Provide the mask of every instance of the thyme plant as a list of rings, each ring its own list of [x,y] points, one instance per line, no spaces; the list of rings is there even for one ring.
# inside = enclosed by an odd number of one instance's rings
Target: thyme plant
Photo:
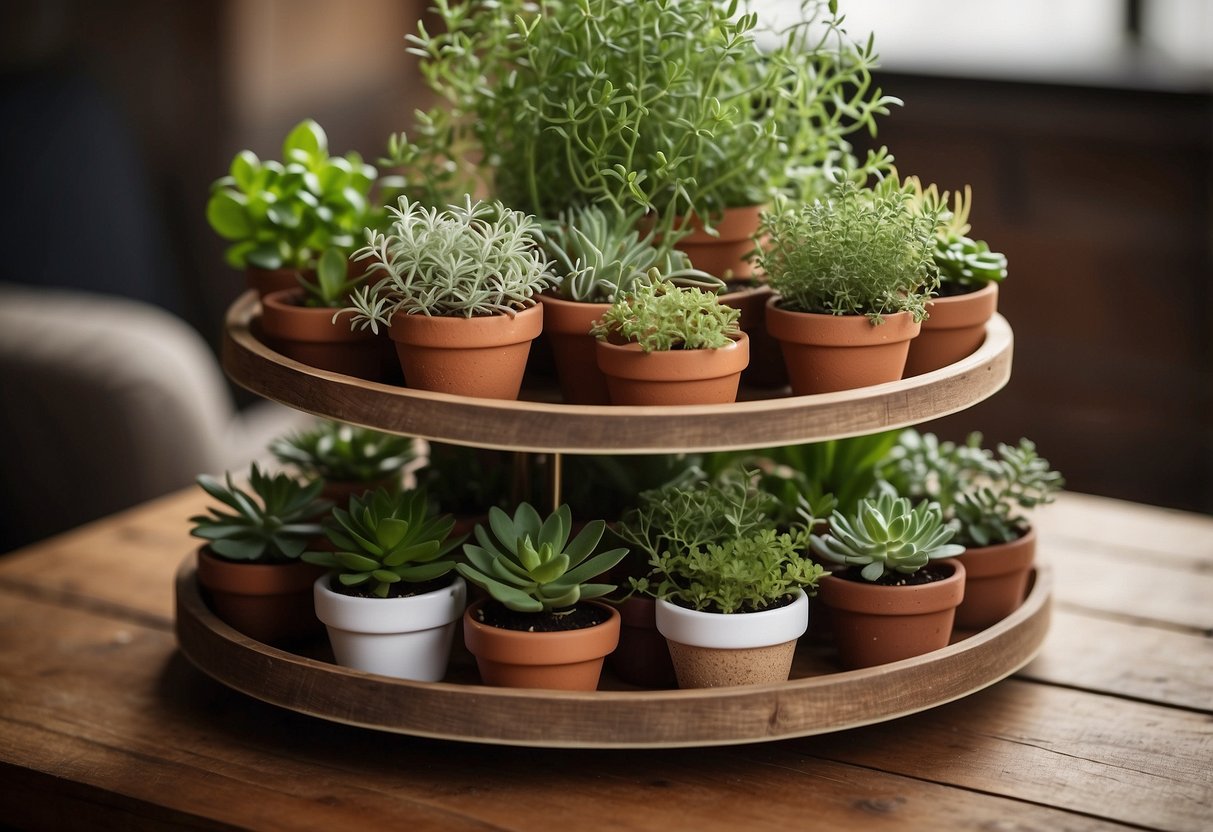
[[[771,287],[781,295],[781,306],[792,311],[837,315],[865,315],[877,326],[886,314],[909,312],[917,322],[926,317],[925,305],[940,282],[933,256],[935,235],[941,221],[942,208],[936,204],[915,207],[910,190],[889,178],[868,189],[845,180],[836,185],[825,197],[796,207],[781,202],[770,212],[763,213],[760,234],[769,235],[768,244],[757,252],[757,263],[768,275]]]
[[[600,341],[616,336],[624,341],[637,343],[645,353],[672,350],[720,349],[732,343],[730,336],[740,333],[739,310],[721,304],[715,293],[689,286],[680,287],[664,279],[654,268],[646,280],[638,284],[634,290],[619,297],[590,330]]]
[[[351,324],[377,332],[380,325],[387,326],[394,313],[471,317],[504,313],[511,315],[536,303],[534,296],[553,283],[547,261],[533,240],[536,227],[533,217],[506,208],[499,201],[489,204],[466,197],[463,205],[450,205],[446,209],[426,208],[402,195],[397,207],[389,209],[393,220],[387,233],[367,228],[367,245],[355,252],[355,260],[373,260],[367,276],[384,275],[373,284],[361,287],[351,298],[351,307],[340,311],[353,313]]]

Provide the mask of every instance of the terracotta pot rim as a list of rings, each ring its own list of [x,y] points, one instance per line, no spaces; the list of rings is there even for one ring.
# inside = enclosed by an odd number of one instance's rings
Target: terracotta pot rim
[[[968,581],[1003,575],[1026,570],[1030,568],[1035,558],[1036,532],[1034,527],[1029,527],[1026,533],[1012,541],[981,547],[969,547],[958,558],[965,567]]]
[[[767,300],[766,315],[766,326],[769,333],[778,340],[793,343],[827,346],[878,346],[908,341],[917,336],[922,324],[914,321],[910,312],[887,313],[881,326],[873,326],[865,315],[834,315],[791,311],[779,307],[780,295],[776,292]]]
[[[678,241],[678,245],[706,245],[748,242],[750,238],[758,229],[760,215],[768,206],[764,203],[739,206],[725,208],[716,226],[719,236],[712,236],[703,230],[703,222],[697,215],[681,216],[675,217],[674,227],[678,228],[689,225],[692,231]]]
[[[299,560],[273,564],[230,561],[213,554],[206,544],[197,548],[197,578],[200,584],[210,589],[237,595],[247,595],[290,594],[304,591],[315,582],[318,567]]]
[[[834,575],[824,576],[819,585],[819,592],[824,602],[830,607],[874,616],[906,616],[932,614],[954,608],[962,602],[966,572],[964,566],[957,558],[934,560],[935,565],[952,566],[953,574],[943,580],[916,586],[883,586],[871,583],[854,581]]]
[[[592,302],[574,301],[545,294],[538,296],[540,303],[545,307],[543,326],[545,332],[549,335],[589,336],[590,328],[613,304],[606,302]]]
[[[481,600],[469,605],[463,615],[465,644],[470,652],[478,658],[494,662],[530,666],[543,666],[576,663],[601,659],[614,650],[618,642],[621,619],[617,609],[598,600],[582,602],[607,610],[610,615],[607,620],[591,627],[557,632],[527,632],[494,627],[480,623],[474,616],[476,611],[489,601]]]
[[[349,318],[341,318],[334,322],[333,317],[341,307],[308,307],[289,302],[293,299],[304,297],[303,289],[287,289],[270,292],[261,298],[262,309],[261,320],[262,326],[267,335],[281,339],[314,343],[335,343],[372,341],[379,337],[369,329],[351,329]]]
[[[923,329],[936,330],[964,329],[983,325],[997,310],[998,284],[991,282],[980,289],[963,294],[936,298],[927,303],[928,317],[922,323]]]
[[[522,343],[534,340],[543,330],[543,306],[537,302],[511,316],[505,313],[467,318],[460,316],[429,316],[422,314],[409,314],[399,311],[392,315],[388,333],[393,341],[419,347],[434,347],[446,349],[481,349]]]
[[[740,373],[749,363],[749,336],[743,331],[731,336],[732,345],[715,349],[654,351],[646,354],[635,341],[619,345],[600,340],[596,344],[598,364],[604,373],[620,378],[648,381],[668,381],[672,382],[720,378]]]

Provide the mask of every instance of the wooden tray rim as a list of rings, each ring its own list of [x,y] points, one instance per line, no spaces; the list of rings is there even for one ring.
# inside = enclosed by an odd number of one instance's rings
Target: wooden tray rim
[[[963,410],[999,391],[1010,378],[1014,334],[1004,317],[996,314],[988,323],[984,343],[974,354],[945,368],[900,381],[834,393],[805,396],[785,395],[730,404],[661,407],[576,405],[522,400],[510,401],[461,397],[368,381],[307,366],[277,353],[255,337],[250,325],[261,308],[255,292],[247,292],[228,308],[222,351],[223,368],[235,382],[264,397],[299,410],[368,427],[453,444],[512,451],[598,454],[661,453],[750,449],[850,437],[913,425]]]
[[[443,682],[429,683],[383,677],[296,655],[250,639],[218,619],[203,602],[196,579],[193,554],[180,565],[175,581],[177,637],[182,654],[200,670],[226,686],[267,703],[326,720],[375,730],[446,740],[533,747],[660,748],[731,745],[829,733],[899,718],[968,696],[1018,671],[1037,655],[1047,633],[1051,614],[1052,570],[1038,563],[1028,595],[1019,609],[999,623],[933,653],[877,667],[795,679],[779,684],[693,690],[651,690],[579,692],[511,689]]]

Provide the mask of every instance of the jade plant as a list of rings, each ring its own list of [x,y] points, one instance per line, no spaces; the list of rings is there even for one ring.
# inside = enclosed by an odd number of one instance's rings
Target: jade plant
[[[1027,511],[1053,501],[1055,495],[1064,485],[1064,479],[1037,451],[1031,440],[1022,437],[1017,445],[998,444],[995,451],[981,447],[982,435],[976,432],[970,434],[965,443],[942,442],[933,434],[908,430],[903,432],[881,469],[881,476],[900,491],[913,497],[938,501],[946,518],[957,528],[957,540],[967,546],[978,547],[1010,542],[1024,535],[1028,529]]]
[[[355,252],[355,260],[371,260],[369,277],[383,274],[373,285],[365,285],[352,295],[352,306],[342,311],[354,313],[351,324],[377,332],[379,325],[388,326],[393,313],[470,317],[497,314],[513,314],[536,303],[535,296],[554,282],[546,260],[532,237],[537,227],[532,216],[508,209],[499,202],[486,203],[466,197],[463,205],[453,204],[444,209],[426,208],[402,195],[396,207],[389,209],[392,220],[387,233],[368,228],[367,245]]]
[[[354,248],[370,216],[368,196],[377,176],[376,168],[364,162],[355,151],[340,157],[330,156],[327,136],[319,124],[309,118],[295,126],[285,139],[282,150],[283,161],[261,160],[249,149],[239,152],[230,165],[229,174],[213,182],[206,212],[211,228],[231,243],[226,252],[227,263],[236,268],[251,266],[267,269],[290,268],[313,269],[324,253],[333,249],[342,260]]]
[[[690,486],[676,484],[642,494],[640,506],[628,516],[619,529],[620,536],[647,556],[648,574],[630,579],[632,589],[691,609],[728,614],[758,611],[770,607],[799,588],[812,593],[824,570],[804,555],[808,540],[807,528],[796,528],[780,533],[774,526],[775,499],[752,485],[753,471],[742,476]]]
[[[333,504],[318,497],[324,484],[318,481],[304,484],[285,473],[268,474],[252,463],[247,491],[235,485],[229,471],[222,482],[208,475],[200,475],[196,482],[206,493],[233,511],[226,511],[213,507],[208,508],[209,513],[189,518],[194,525],[191,534],[207,541],[207,546],[212,553],[226,560],[269,564],[290,562],[299,558],[312,540],[322,533],[321,517]]]
[[[933,256],[936,232],[942,221],[943,208],[936,203],[915,205],[911,189],[887,178],[872,188],[863,188],[850,181],[842,181],[820,199],[797,206],[782,202],[763,215],[760,234],[768,235],[768,243],[756,254],[756,261],[767,274],[772,288],[781,295],[781,306],[789,311],[836,315],[866,315],[874,325],[883,323],[883,315],[908,311],[917,322],[926,317],[926,304],[939,282],[939,271]]]
[[[783,28],[760,22],[758,13],[731,0],[688,0],[629,4],[606,0],[501,0],[459,3],[442,1],[434,6],[442,27],[432,35],[423,24],[409,42],[428,84],[439,95],[440,105],[419,117],[415,135],[395,137],[391,153],[402,165],[426,169],[430,180],[471,192],[482,177],[490,192],[508,204],[550,219],[573,207],[599,204],[622,216],[636,209],[655,215],[663,247],[673,243],[676,218],[692,214],[709,220],[724,206],[765,203],[776,192],[801,196],[828,172],[863,176],[888,168],[888,155],[880,151],[859,163],[846,137],[857,130],[875,131],[875,120],[897,102],[873,86],[870,73],[876,61],[872,44],[854,44],[846,36],[834,0],[805,0],[797,23]]]
[[[615,585],[588,583],[614,566],[628,553],[624,548],[612,549],[591,557],[604,532],[605,524],[601,519],[590,522],[570,541],[572,518],[569,506],[563,505],[544,520],[529,503],[523,502],[511,517],[496,506],[488,511],[491,534],[480,524],[475,529],[476,544],[465,544],[464,552],[468,562],[456,565],[460,574],[489,593],[491,597],[511,610],[524,613],[566,614],[580,601],[603,596],[615,590]]]
[[[718,349],[729,345],[740,331],[739,310],[722,304],[714,293],[690,286],[677,286],[666,279],[654,268],[645,280],[637,285],[634,290],[619,296],[590,331],[600,340],[614,339],[637,343],[645,353],[672,350]]]
[[[390,595],[406,594],[409,586],[434,580],[451,572],[455,567],[454,560],[442,559],[463,541],[462,537],[449,537],[455,522],[452,517],[431,515],[425,491],[421,490],[394,492],[378,489],[366,495],[351,497],[347,508],[334,507],[331,522],[324,530],[335,551],[308,551],[303,554],[303,561],[335,570],[337,582],[351,591],[363,587],[368,595],[384,598]]]
[[[637,211],[619,218],[597,206],[588,206],[566,212],[538,236],[550,258],[558,280],[555,293],[564,299],[580,302],[608,303],[633,290],[646,278],[650,269],[655,268],[674,284],[693,286],[715,292],[723,288],[723,282],[707,273],[691,268],[689,259],[681,252],[664,250],[655,244],[655,231],[643,235],[636,229],[641,216]]]
[[[828,533],[811,535],[811,549],[825,560],[859,569],[859,576],[870,582],[894,582],[919,571],[931,560],[952,557],[963,553],[966,547],[949,542],[957,531],[944,522],[941,509],[936,502],[912,503],[909,498],[899,496],[890,489],[883,489],[877,497],[861,500],[855,513],[849,515],[836,511],[831,515]]]
[[[269,450],[280,462],[294,466],[305,476],[332,482],[373,483],[400,473],[405,466],[417,457],[412,437],[394,435],[343,423],[326,420],[311,428],[297,431],[277,438],[270,444]]]

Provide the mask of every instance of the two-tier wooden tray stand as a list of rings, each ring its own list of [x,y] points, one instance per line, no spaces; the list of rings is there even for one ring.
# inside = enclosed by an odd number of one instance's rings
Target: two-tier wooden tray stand
[[[489,743],[560,747],[661,747],[733,744],[823,733],[891,719],[955,700],[1004,678],[1032,660],[1048,629],[1051,574],[1039,567],[1022,608],[984,632],[956,634],[950,647],[916,658],[864,670],[839,672],[830,650],[802,640],[789,681],[781,684],[698,690],[638,690],[606,677],[599,692],[571,692],[496,688],[480,685],[469,656],[456,654],[446,682],[428,683],[392,679],[336,666],[322,644],[306,655],[275,649],[243,636],[216,618],[199,595],[191,558],[179,570],[176,587],[178,639],[183,653],[198,667],[221,682],[266,702],[329,720],[398,733]],[[234,381],[267,398],[313,414],[382,430],[446,443],[552,455],[558,473],[560,454],[663,453],[761,448],[861,435],[915,424],[965,409],[993,394],[1010,379],[1012,331],[1001,315],[991,319],[983,346],[968,358],[935,372],[897,382],[831,394],[798,397],[769,393],[730,405],[671,407],[574,406],[557,403],[542,392],[517,402],[465,398],[364,381],[302,365],[271,350],[254,335],[259,304],[251,291],[229,309],[223,351],[223,367]]]

